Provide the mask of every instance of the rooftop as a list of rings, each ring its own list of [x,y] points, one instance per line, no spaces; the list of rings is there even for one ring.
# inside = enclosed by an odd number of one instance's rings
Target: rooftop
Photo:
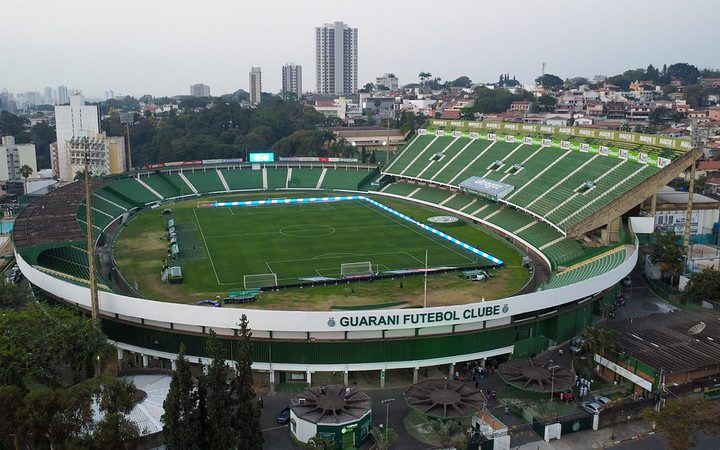
[[[653,314],[644,317],[607,323],[608,327],[616,331],[618,339],[622,345],[624,353],[668,374],[695,370],[710,366],[716,366],[720,360],[720,314],[709,312],[698,312],[686,310]]]

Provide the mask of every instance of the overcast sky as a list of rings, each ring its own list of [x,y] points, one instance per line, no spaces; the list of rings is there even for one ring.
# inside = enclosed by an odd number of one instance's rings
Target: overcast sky
[[[204,0],[0,0],[0,13],[4,17],[0,29],[0,88],[21,92],[62,85],[83,90],[86,96],[101,97],[105,90],[138,96],[147,93],[155,96],[188,94],[191,83],[208,83],[214,96],[248,88],[248,73],[251,66],[262,67],[263,91],[276,92],[280,89],[281,66],[289,61],[303,65],[303,86],[306,91],[315,89],[314,27],[337,20],[359,28],[359,82],[360,86],[385,72],[395,72],[402,84],[417,80],[417,73],[424,70],[448,80],[466,74],[474,81],[496,81],[500,73],[509,72],[525,84],[539,75],[542,61],[547,64],[547,71],[563,78],[574,76],[612,75],[629,68],[685,61],[703,67],[720,67],[720,0],[476,0],[472,1],[416,0]]]

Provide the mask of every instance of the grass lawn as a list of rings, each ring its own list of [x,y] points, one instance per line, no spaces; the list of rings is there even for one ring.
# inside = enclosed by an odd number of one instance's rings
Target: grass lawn
[[[160,239],[164,232],[164,219],[158,210],[150,210],[135,217],[118,235],[114,248],[115,259],[125,279],[132,284],[137,283],[140,292],[147,297],[184,303],[212,297],[243,288],[244,275],[275,272],[280,284],[296,282],[305,277],[339,277],[341,263],[371,262],[374,270],[381,271],[424,267],[426,249],[429,267],[465,267],[489,264],[487,260],[364,201],[243,207],[197,208],[197,198],[172,205],[175,220],[178,225],[181,257],[177,263],[183,267],[184,284],[172,285],[160,281],[160,271],[168,242]],[[512,295],[527,282],[529,275],[521,266],[522,255],[506,241],[479,228],[464,223],[452,226],[434,226],[503,260],[507,266],[494,272],[496,276],[488,282],[472,282],[458,278],[456,273],[440,274],[429,277],[429,299],[436,305],[463,303]],[[244,306],[283,309],[329,309],[336,305],[364,305],[403,300],[412,305],[422,304],[422,277],[411,277],[403,280],[403,288],[399,289],[399,279],[263,292],[260,303]],[[439,212],[431,209],[392,199],[376,197],[378,201],[422,222]],[[245,194],[244,199],[267,198],[264,194]],[[286,197],[301,197],[297,192]]]

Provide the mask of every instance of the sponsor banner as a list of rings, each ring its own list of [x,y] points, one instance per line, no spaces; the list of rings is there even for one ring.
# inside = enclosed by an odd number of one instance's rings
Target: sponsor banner
[[[219,164],[224,162],[223,159],[204,159],[203,161],[202,159],[202,164]]]
[[[606,146],[600,146],[599,149],[598,153],[603,156],[608,156],[609,154],[609,148]]]
[[[491,141],[496,141],[497,139],[497,138],[496,134],[493,133],[489,133],[487,139]]]
[[[524,137],[523,142],[523,143],[527,145],[531,145],[535,142],[532,141],[534,141],[532,137]]]
[[[663,168],[670,164],[671,160],[663,157],[658,157],[657,166],[661,168]]]
[[[358,161],[357,158],[347,158],[325,157],[280,157],[279,160],[281,162],[318,162],[327,163],[325,162],[334,163],[338,162],[349,163],[355,163]]]
[[[579,149],[579,151],[586,153],[589,152],[590,148],[590,145],[586,143],[581,143]]]
[[[515,141],[515,136],[511,135],[506,135],[506,142],[510,143],[514,143]]]
[[[560,144],[560,148],[566,150],[570,149],[571,148],[570,143],[569,141],[561,141]]]
[[[470,132],[469,134],[469,138],[472,139],[478,139],[480,137],[479,133],[475,132]]]
[[[463,127],[464,125],[463,121],[451,121],[450,124],[451,127]]]
[[[624,149],[620,149],[618,153],[618,157],[621,159],[628,159],[629,156],[628,151],[629,150]]]
[[[462,137],[463,133],[460,131],[453,131],[452,135],[454,138],[458,138]]]
[[[552,145],[552,141],[549,139],[542,139],[541,144],[543,146],[547,147]]]
[[[145,169],[151,169],[166,168],[197,165],[224,164],[242,163],[244,159],[240,158],[230,158],[226,159],[209,159],[203,160],[181,161],[176,161],[161,163],[154,163],[145,165]]]
[[[445,130],[441,129],[439,129],[435,131],[435,135],[438,137],[445,136]]]
[[[422,128],[417,130],[418,131],[418,135],[426,135],[427,133],[427,129],[424,129]]]

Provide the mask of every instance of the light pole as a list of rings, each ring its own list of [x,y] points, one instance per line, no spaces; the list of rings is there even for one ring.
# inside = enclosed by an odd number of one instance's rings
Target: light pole
[[[385,146],[386,162],[385,166],[386,168],[389,162],[389,152],[388,141],[383,141],[382,145],[383,145],[384,148]]]
[[[550,402],[553,402],[554,386],[554,373],[556,369],[560,368],[560,366],[558,365],[553,365],[547,369],[551,371],[551,383],[550,398]]]
[[[388,398],[380,401],[382,405],[383,403],[386,407],[386,420],[384,433],[384,440],[386,440],[385,437],[388,436],[389,418],[389,404],[393,402],[395,402],[395,398]]]

